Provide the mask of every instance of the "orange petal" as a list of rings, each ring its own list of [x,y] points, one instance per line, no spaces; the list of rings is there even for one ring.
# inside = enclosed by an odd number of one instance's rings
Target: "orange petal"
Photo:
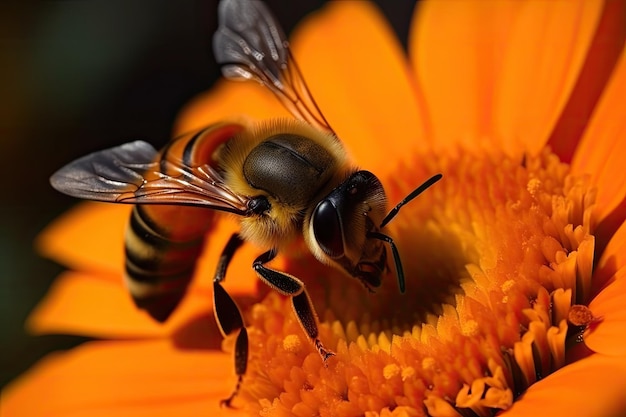
[[[127,290],[118,276],[109,276],[104,273],[86,272],[66,272],[57,279],[50,290],[31,315],[27,325],[30,331],[37,334],[51,333],[74,334],[103,338],[127,338],[164,336],[180,330],[192,321],[208,317],[208,321],[213,325],[211,284],[218,258],[225,243],[231,233],[224,233],[230,225],[220,225],[216,233],[208,238],[220,242],[201,259],[194,282],[186,296],[171,318],[163,325],[157,323],[145,313],[135,307]],[[259,251],[250,245],[245,245],[235,257],[229,268],[224,287],[233,296],[250,296],[256,293],[258,280],[251,266]],[[272,265],[280,269],[284,262],[278,258]]]
[[[37,245],[42,253],[80,271],[62,275],[29,319],[29,329],[35,333],[67,333],[98,337],[147,337],[167,334],[195,317],[200,312],[210,312],[212,307],[212,282],[218,259],[225,244],[237,227],[234,222],[220,221],[207,239],[204,252],[199,261],[189,293],[182,305],[164,327],[157,324],[133,305],[123,281],[123,236],[129,214],[129,206],[86,203],[78,206],[58,219],[40,235]],[[245,244],[230,265],[224,286],[231,295],[250,295],[256,292],[258,280],[251,266],[260,249]],[[277,260],[274,265],[282,267],[281,261]]]
[[[308,19],[296,31],[292,44],[293,53],[314,98],[331,125],[360,165],[367,167],[377,167],[376,172],[381,176],[394,171],[395,164],[382,164],[381,154],[388,160],[395,161],[407,157],[411,148],[427,140],[423,124],[426,119],[421,113],[402,50],[387,23],[375,7],[370,2],[334,2]],[[212,121],[243,113],[255,120],[288,115],[267,90],[254,83],[218,83],[214,89],[198,97],[181,112],[176,131],[180,132],[204,125]]]
[[[626,3],[622,1],[605,1],[586,60],[566,106],[563,110],[549,140],[549,144],[555,153],[565,162],[571,162],[574,153],[591,117],[615,66],[623,52],[624,43],[626,38]]]
[[[499,415],[506,417],[541,415],[556,417],[561,416],[576,416],[597,417],[625,415],[626,409],[623,394],[626,390],[626,357],[609,357],[595,354],[579,361],[568,365],[531,386],[514,404],[512,408]]]
[[[576,174],[589,173],[592,181],[598,188],[596,213],[600,222],[619,206],[626,196],[626,169],[624,169],[624,155],[626,155],[626,109],[624,105],[626,96],[626,50],[623,50],[619,61],[583,137],[576,150],[572,163],[572,171]]]
[[[616,275],[614,280],[591,301],[589,307],[595,317],[601,320],[597,323],[592,323],[589,331],[585,333],[584,338],[585,344],[592,350],[596,352],[608,355],[626,355],[626,310],[624,307],[624,294],[626,294],[626,268],[622,268]]]
[[[371,2],[330,2],[324,9],[308,18],[295,32],[292,43],[295,57],[317,103],[333,128],[344,142],[357,163],[364,167],[376,167],[376,174],[383,177],[397,169],[396,161],[405,160],[410,156],[411,150],[428,140],[426,120],[414,88],[405,56],[393,32],[380,12]]]
[[[503,147],[509,154],[525,150],[535,153],[544,146],[551,130],[567,100],[583,62],[602,7],[602,2],[581,0],[576,2],[425,1],[416,10],[410,38],[409,50],[420,86],[423,90],[431,117],[436,141],[440,143],[463,143],[469,145],[483,139]]]
[[[97,275],[73,272],[66,272],[57,279],[44,299],[31,314],[27,322],[28,329],[36,334],[47,334],[52,333],[81,335],[100,338],[120,338],[157,337],[167,335],[193,317],[211,314],[212,297],[209,292],[194,291],[186,297],[172,317],[163,325],[156,322],[145,313],[135,307],[126,289],[109,279]]]
[[[618,230],[614,234],[605,249],[604,249],[593,274],[593,293],[597,293],[610,280],[621,270],[626,267],[626,223],[622,223]]]
[[[124,242],[124,234],[130,215],[131,206],[89,202],[78,205],[58,218],[39,235],[36,244],[37,251],[43,255],[48,257],[73,269],[105,272],[104,276],[121,282],[123,270]]]
[[[212,89],[198,95],[181,110],[177,119],[173,136],[175,136],[204,127],[213,122],[231,119],[243,114],[253,120],[264,120],[279,117],[290,117],[288,113],[271,93],[257,82],[240,82],[221,80],[216,83]]]
[[[219,415],[223,412],[218,402],[229,395],[236,383],[231,358],[227,354],[197,350],[182,350],[174,348],[168,341],[144,341],[140,342],[90,342],[65,353],[50,355],[8,387],[2,394],[1,415],[6,417],[33,416],[59,417],[66,416],[95,416],[138,417]],[[241,415],[241,411],[231,410],[228,415]]]
[[[223,250],[233,233],[239,231],[239,224],[236,217],[224,217],[218,223],[205,240],[204,250],[198,262],[193,281],[192,287],[204,290],[211,289],[217,264]],[[252,267],[253,262],[266,248],[261,249],[250,244],[244,244],[236,253],[228,269],[224,285],[229,292],[240,294],[252,294],[256,292],[258,279]],[[272,262],[272,266],[280,269],[284,265],[281,257]]]

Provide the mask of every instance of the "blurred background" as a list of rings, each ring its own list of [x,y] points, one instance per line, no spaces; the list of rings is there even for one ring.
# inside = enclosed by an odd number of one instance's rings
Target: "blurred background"
[[[84,340],[78,337],[62,336],[31,337],[24,332],[23,323],[29,312],[41,298],[62,268],[34,253],[32,246],[34,238],[43,227],[77,201],[53,191],[48,182],[49,175],[66,163],[89,152],[138,139],[149,141],[158,148],[169,139],[171,127],[179,109],[196,94],[209,88],[220,74],[211,54],[211,38],[216,26],[216,0],[91,0],[14,1],[0,1],[0,271],[0,388],[48,352],[71,347]],[[268,0],[268,4],[288,34],[303,16],[323,5],[323,0],[286,1]],[[392,23],[403,43],[406,39],[414,0],[375,1]]]

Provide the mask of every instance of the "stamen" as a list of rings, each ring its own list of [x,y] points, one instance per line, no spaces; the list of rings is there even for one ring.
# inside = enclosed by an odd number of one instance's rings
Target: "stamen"
[[[593,315],[591,311],[587,306],[581,305],[573,305],[570,309],[568,315],[568,322],[575,326],[587,326],[597,319]]]
[[[593,195],[585,179],[569,177],[568,168],[547,151],[537,157],[527,156],[525,167],[501,155],[477,159],[462,157],[445,161],[427,156],[419,159],[427,172],[446,172],[446,180],[423,195],[418,204],[405,205],[388,229],[402,259],[407,293],[400,296],[389,273],[375,294],[370,294],[335,270],[324,269],[305,255],[287,259],[286,271],[304,280],[315,307],[327,321],[319,324],[319,339],[336,354],[326,367],[315,348],[297,336],[301,330],[291,313],[290,302],[272,293],[249,317],[251,344],[264,349],[251,349],[250,366],[239,395],[252,403],[252,412],[293,414],[300,411],[329,415],[364,414],[372,410],[383,410],[439,416],[491,416],[509,408],[528,387],[565,365],[569,325],[588,326],[597,320],[584,304],[589,298],[594,242],[590,226]],[[391,199],[407,194],[407,179],[387,187]]]

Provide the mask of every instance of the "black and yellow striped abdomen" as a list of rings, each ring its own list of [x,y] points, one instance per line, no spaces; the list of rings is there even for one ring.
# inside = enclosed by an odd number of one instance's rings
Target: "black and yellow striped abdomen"
[[[205,235],[212,222],[214,211],[198,208],[179,206],[157,206],[139,205],[134,207],[125,238],[125,264],[127,285],[134,301],[138,307],[145,310],[155,319],[162,322],[168,318],[185,294],[194,272],[197,260],[202,250]]]
[[[210,209],[179,205],[135,205],[125,237],[125,265],[127,286],[136,305],[145,310],[155,319],[162,322],[168,318],[183,298],[193,276],[196,264],[203,247],[205,235],[215,221],[216,211]],[[158,161],[177,162],[172,166],[195,167],[205,164],[216,165],[215,154],[220,146],[241,129],[240,125],[223,123],[214,125],[171,141],[159,154]],[[165,163],[160,173],[178,177],[184,180],[184,175],[179,172],[168,172]]]

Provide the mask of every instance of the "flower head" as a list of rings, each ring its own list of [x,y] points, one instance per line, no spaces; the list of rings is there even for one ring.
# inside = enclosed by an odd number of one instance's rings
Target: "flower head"
[[[616,2],[425,2],[415,11],[408,62],[379,13],[366,2],[336,2],[308,20],[293,37],[293,52],[321,109],[357,163],[380,176],[391,202],[398,201],[430,174],[442,172],[445,179],[403,208],[389,228],[400,250],[407,279],[407,294],[398,294],[392,272],[386,275],[382,289],[371,295],[357,282],[316,262],[304,246],[296,246],[274,266],[303,279],[320,318],[320,338],[336,355],[324,362],[300,328],[288,299],[271,292],[256,303],[243,303],[250,340],[250,361],[234,410],[264,415],[493,415],[507,409],[507,414],[614,415],[625,412],[621,394],[626,386],[626,344],[622,342],[626,312],[623,307],[626,175],[620,164],[626,129],[621,101],[626,94],[623,3]],[[210,276],[224,242],[237,225],[225,222],[214,230],[187,301],[163,329],[134,311],[121,286],[121,231],[99,230],[86,239],[80,230],[93,223],[124,224],[128,211],[122,208],[89,205],[43,235],[42,249],[79,272],[68,272],[30,321],[36,331],[69,331],[114,339],[88,344],[39,365],[8,389],[7,408],[27,411],[27,398],[52,381],[59,394],[46,402],[51,415],[86,414],[147,415],[204,413],[235,386],[229,355],[216,350],[216,329],[207,325]],[[270,93],[256,85],[223,83],[193,102],[182,112],[177,130],[184,132],[239,113],[261,120],[286,114]],[[226,280],[232,294],[242,297],[254,293],[253,248],[246,248]],[[78,385],[80,396],[70,399],[62,392]],[[221,347],[232,353],[234,339],[228,336]]]

